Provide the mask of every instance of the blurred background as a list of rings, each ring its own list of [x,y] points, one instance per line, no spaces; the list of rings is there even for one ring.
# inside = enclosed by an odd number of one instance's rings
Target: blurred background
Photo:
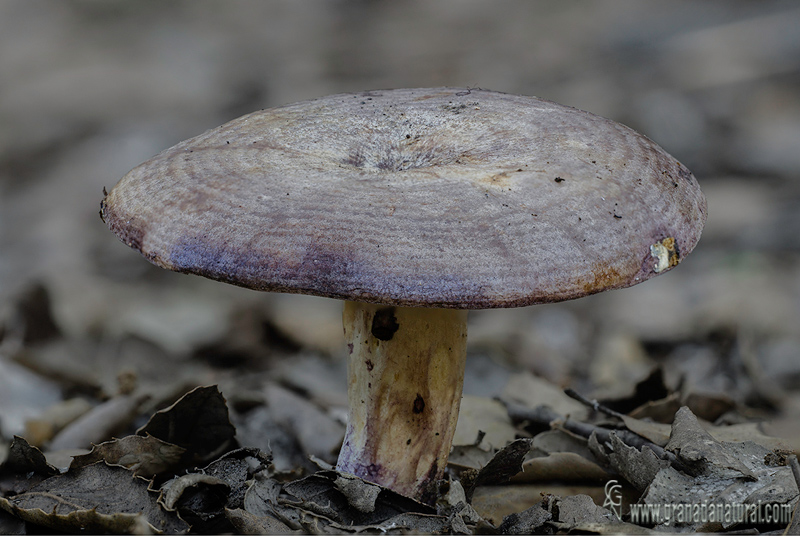
[[[262,294],[155,268],[115,238],[98,217],[100,199],[130,168],[177,142],[250,111],[339,92],[401,87],[468,86],[542,97],[609,117],[645,133],[693,170],[709,200],[709,220],[697,249],[679,268],[643,285],[561,304],[472,313],[466,394],[494,396],[505,390],[512,375],[525,370],[558,387],[573,386],[588,395],[623,400],[656,369],[662,371],[667,391],[704,397],[710,421],[730,414],[767,420],[771,433],[800,438],[800,70],[800,5],[791,1],[703,1],[571,0],[301,1],[0,0],[0,436],[7,440],[53,403],[76,394],[102,400],[124,390],[125,373],[141,386],[177,391],[175,384],[220,383],[226,396],[242,411],[248,409],[248,392],[258,392],[258,371],[298,392],[311,393],[319,406],[341,407],[345,390],[339,302],[305,297]]]

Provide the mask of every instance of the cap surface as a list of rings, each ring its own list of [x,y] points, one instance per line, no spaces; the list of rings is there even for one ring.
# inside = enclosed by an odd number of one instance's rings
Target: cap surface
[[[670,269],[695,248],[706,218],[706,202],[691,172],[647,138],[611,120],[545,100],[476,89],[430,88],[342,94],[252,113],[172,147],[130,171],[103,200],[101,214],[112,231],[156,265],[260,290],[303,293],[394,305],[469,308],[512,307],[574,298],[607,289],[630,286]]]

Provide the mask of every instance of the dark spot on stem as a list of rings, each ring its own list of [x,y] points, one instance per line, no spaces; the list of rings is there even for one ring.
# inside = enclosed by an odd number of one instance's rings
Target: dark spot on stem
[[[372,371],[374,367],[374,365],[371,360],[366,360],[365,363],[368,371]]]
[[[420,394],[417,394],[413,404],[413,413],[418,414],[422,413],[425,407],[425,402],[423,398]]]
[[[388,307],[379,310],[374,314],[371,330],[372,335],[376,338],[383,341],[390,341],[399,328],[399,325],[395,316],[393,307]]]

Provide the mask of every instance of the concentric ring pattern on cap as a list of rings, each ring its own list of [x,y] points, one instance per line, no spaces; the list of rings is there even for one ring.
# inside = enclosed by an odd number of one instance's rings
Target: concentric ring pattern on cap
[[[106,223],[122,240],[159,266],[260,290],[301,293],[395,305],[475,309],[518,306],[569,299],[641,282],[676,265],[697,245],[706,217],[706,202],[695,178],[685,167],[649,139],[611,120],[541,99],[475,89],[431,88],[389,90],[336,95],[249,114],[174,146],[129,172],[103,200],[101,213]],[[669,262],[654,255],[654,245],[670,244]]]

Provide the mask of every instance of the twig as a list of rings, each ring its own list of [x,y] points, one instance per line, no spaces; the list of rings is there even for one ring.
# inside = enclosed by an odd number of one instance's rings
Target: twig
[[[598,412],[621,419],[622,419],[624,415],[605,406],[595,399],[589,399],[570,388],[568,388],[563,391],[568,396],[576,400]]]
[[[546,406],[540,406],[533,410],[521,405],[511,403],[501,400],[506,407],[510,418],[515,422],[528,421],[532,423],[553,427],[553,422],[557,421],[559,426],[565,430],[576,435],[588,439],[594,432],[599,442],[609,445],[611,441],[610,434],[614,433],[623,443],[640,451],[646,446],[658,457],[669,462],[675,469],[686,473],[690,473],[687,467],[678,459],[676,455],[657,444],[627,429],[613,430],[567,418]],[[621,414],[607,408],[610,411],[621,417]],[[588,400],[575,393],[578,397]]]

